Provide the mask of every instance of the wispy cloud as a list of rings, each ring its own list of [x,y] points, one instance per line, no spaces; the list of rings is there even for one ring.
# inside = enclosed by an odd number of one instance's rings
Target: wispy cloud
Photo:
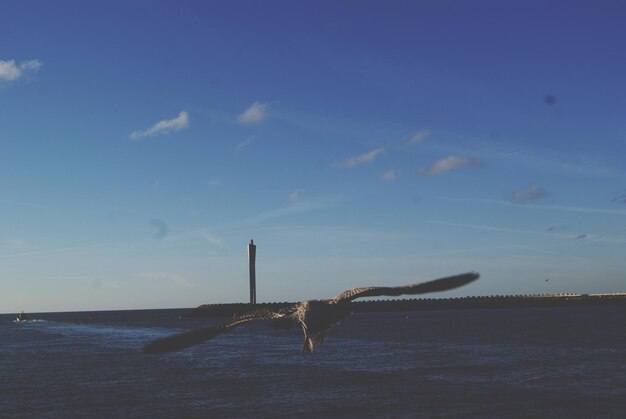
[[[395,179],[396,178],[396,174],[394,170],[392,169],[385,172],[380,175],[380,180],[387,181],[391,181]]]
[[[240,124],[254,124],[263,122],[266,118],[267,114],[267,104],[264,104],[257,101],[254,103],[241,114],[237,117]]]
[[[208,242],[219,247],[226,248],[227,246],[222,239],[207,228],[197,228],[192,230],[184,232],[181,232],[175,235],[168,235],[168,242],[174,243],[176,242],[183,243],[187,243],[192,242],[196,243],[200,240]]]
[[[464,135],[453,132],[439,132],[438,135],[447,140],[435,144],[429,143],[430,148],[439,152],[455,155],[478,154],[485,160],[500,166],[523,167],[539,173],[554,173],[575,176],[626,179],[626,172],[620,167],[610,165],[601,157],[591,151],[583,155],[579,153],[561,148],[553,149],[524,142],[514,141],[503,138],[494,139]]]
[[[10,252],[11,253],[0,253],[0,258],[31,257],[49,257],[64,257],[69,256],[74,257],[80,255],[102,253],[114,251],[118,251],[120,248],[119,242],[114,244],[97,244],[81,246],[63,247],[38,248],[29,245],[29,247],[22,250]]]
[[[476,199],[442,197],[441,199],[458,202],[472,202],[486,204],[507,206],[519,208],[538,210],[559,211],[598,214],[602,214],[622,216],[626,216],[626,210],[597,208],[579,207],[556,205],[539,205],[523,203],[521,204],[513,203],[509,201],[502,200],[486,199],[474,198]]]
[[[621,195],[614,198],[612,202],[622,204],[626,204],[626,194],[622,195]]]
[[[99,279],[93,279],[91,283],[92,287],[95,289],[107,288],[109,289],[120,290],[121,288],[119,284],[115,282],[105,281],[103,281]]]
[[[31,246],[26,240],[22,239],[9,239],[4,242],[5,244],[0,245],[0,248],[5,248],[16,251],[22,251],[31,248]]]
[[[497,232],[506,233],[517,233],[537,235],[549,237],[575,238],[576,236],[559,233],[548,232],[542,231],[534,231],[518,229],[500,227],[484,225],[480,225],[448,222],[444,221],[433,220],[428,223],[442,225],[454,227],[458,227]]]
[[[379,156],[386,152],[386,147],[381,147],[370,151],[356,156],[350,157],[334,165],[339,168],[351,168],[356,167],[363,164],[372,162]]]
[[[169,233],[169,226],[163,220],[159,219],[154,219],[152,220],[151,221],[151,225],[155,228],[155,232],[153,236],[155,240],[161,240],[165,238]]]
[[[145,272],[140,274],[141,277],[145,279],[163,281],[163,280],[179,286],[188,287],[192,285],[187,279],[179,275],[174,273],[164,272]]]
[[[428,223],[456,227],[467,228],[479,230],[483,230],[502,233],[509,233],[531,235],[556,238],[571,240],[580,240],[585,239],[594,242],[621,244],[626,244],[626,238],[620,237],[611,237],[600,235],[578,234],[567,234],[551,231],[540,231],[519,229],[493,226],[457,223],[442,221],[432,220]]]
[[[223,242],[220,238],[206,230],[207,229],[204,229],[200,231],[200,236],[209,242],[220,247],[224,247],[225,246]]]
[[[297,189],[289,194],[288,198],[288,202],[291,204],[294,204],[299,201],[301,192],[303,191],[301,189]]]
[[[254,137],[250,137],[245,140],[241,142],[236,145],[235,150],[236,152],[240,152],[241,151],[250,145],[254,139]]]
[[[402,142],[401,147],[404,148],[408,148],[416,144],[421,142],[428,136],[429,132],[429,131],[425,130],[421,130],[408,139]]]
[[[138,130],[134,131],[130,134],[129,138],[133,140],[140,140],[158,135],[165,134],[175,131],[179,131],[188,128],[189,124],[188,112],[182,110],[176,118],[165,120],[161,120],[148,129],[144,130]]]
[[[508,200],[514,203],[523,203],[538,200],[543,198],[548,195],[547,191],[537,185],[531,185],[531,186],[523,188],[518,189],[514,191],[509,195]]]
[[[448,157],[437,161],[432,165],[427,168],[419,169],[418,173],[421,174],[431,176],[438,175],[446,172],[465,167],[480,167],[484,165],[481,159],[455,156],[448,156]]]
[[[258,224],[272,220],[299,214],[317,211],[335,206],[335,204],[322,201],[297,201],[299,202],[292,203],[284,207],[278,208],[260,213],[256,215],[243,220],[237,224],[241,225],[254,224]]]
[[[35,60],[23,61],[19,63],[16,63],[15,60],[0,60],[0,79],[8,82],[12,82],[17,80],[27,74],[31,73],[35,73],[41,68],[42,64],[39,60]]]

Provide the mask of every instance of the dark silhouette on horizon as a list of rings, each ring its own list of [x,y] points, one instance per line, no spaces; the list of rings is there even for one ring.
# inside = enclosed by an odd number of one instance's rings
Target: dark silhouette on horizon
[[[312,353],[316,342],[322,347],[325,334],[332,326],[352,314],[352,306],[350,302],[358,298],[367,297],[413,295],[450,290],[467,284],[479,278],[479,273],[470,272],[425,282],[403,286],[393,287],[365,287],[348,290],[330,299],[304,301],[278,310],[264,309],[252,311],[235,317],[230,321],[222,325],[190,331],[174,335],[154,341],[144,347],[144,353],[155,354],[178,351],[207,341],[238,326],[251,321],[262,320],[271,320],[275,328],[288,328],[294,325],[300,326],[304,332],[303,353]]]

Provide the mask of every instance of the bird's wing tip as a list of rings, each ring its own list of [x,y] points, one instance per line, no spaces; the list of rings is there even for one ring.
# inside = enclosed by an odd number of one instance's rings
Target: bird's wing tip
[[[470,271],[463,274],[460,274],[452,278],[457,278],[462,280],[462,285],[464,285],[472,282],[480,278],[480,274],[479,273],[474,271]]]
[[[186,348],[185,346],[181,347],[178,345],[173,344],[172,340],[173,340],[171,335],[169,338],[165,338],[158,340],[152,342],[144,346],[142,349],[143,354],[150,355],[157,355],[175,351]]]

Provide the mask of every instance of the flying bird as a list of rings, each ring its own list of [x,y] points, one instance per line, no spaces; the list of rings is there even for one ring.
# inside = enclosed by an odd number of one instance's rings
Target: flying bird
[[[479,273],[469,272],[415,284],[395,287],[365,287],[348,290],[331,299],[313,300],[303,301],[278,310],[262,309],[249,312],[235,317],[227,323],[213,327],[194,330],[166,337],[152,342],[145,346],[143,352],[149,354],[157,354],[178,351],[207,341],[240,325],[257,320],[272,320],[276,328],[287,328],[297,324],[303,329],[304,338],[302,353],[313,353],[315,343],[323,345],[325,334],[331,327],[351,314],[352,308],[350,302],[358,298],[367,297],[413,295],[450,290],[467,284],[479,278]]]

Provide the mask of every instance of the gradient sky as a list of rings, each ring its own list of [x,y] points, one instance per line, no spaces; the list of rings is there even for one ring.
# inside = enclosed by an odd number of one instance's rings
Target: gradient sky
[[[567,292],[580,293],[626,291],[626,53],[626,4],[618,1],[412,1],[281,2],[277,1],[32,1],[2,2],[0,15],[0,312],[193,307],[204,303],[245,302],[248,298],[246,244],[253,238],[257,246],[258,302],[285,301],[330,297],[355,286],[405,284],[468,271],[480,271],[482,279],[464,288],[432,297]]]

